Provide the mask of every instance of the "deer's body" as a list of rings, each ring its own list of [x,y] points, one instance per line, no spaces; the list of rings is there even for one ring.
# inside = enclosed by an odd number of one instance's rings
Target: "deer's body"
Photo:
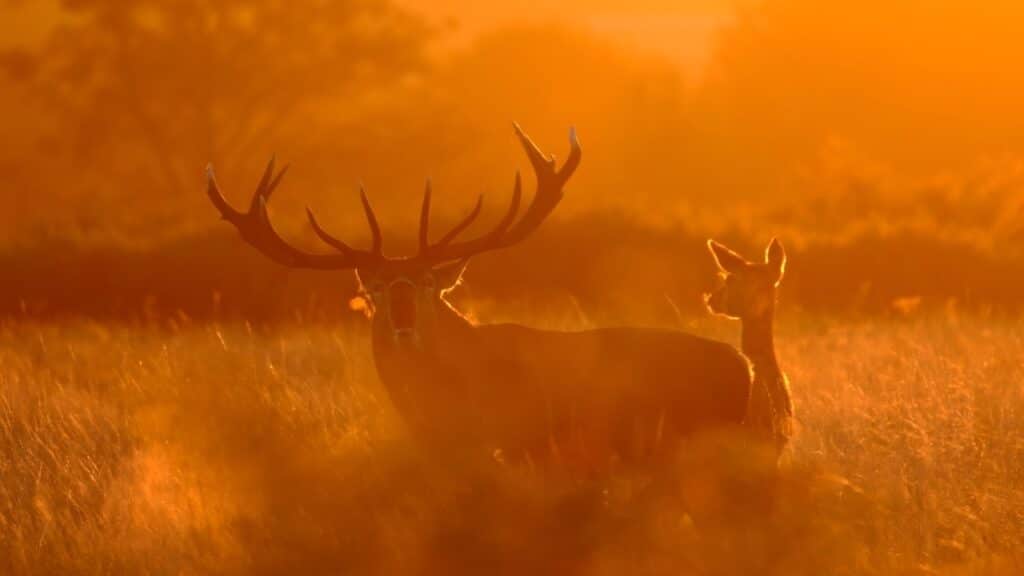
[[[745,416],[750,388],[750,370],[746,359],[729,345],[676,331],[635,328],[610,328],[573,332],[539,330],[513,324],[473,325],[449,308],[443,315],[433,346],[417,350],[396,346],[387,333],[374,336],[374,353],[380,378],[408,424],[425,439],[437,439],[449,444],[467,443],[497,449],[510,456],[537,460],[556,455],[601,467],[610,458],[637,460],[671,450],[674,441],[701,429],[740,424]]]

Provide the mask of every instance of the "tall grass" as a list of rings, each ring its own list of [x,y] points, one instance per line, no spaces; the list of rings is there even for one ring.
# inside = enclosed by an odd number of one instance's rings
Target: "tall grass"
[[[1024,339],[1019,321],[939,316],[855,324],[808,316],[779,326],[780,357],[792,380],[801,428],[773,490],[775,503],[737,524],[695,527],[675,498],[646,499],[628,473],[598,482],[580,482],[565,474],[485,461],[457,465],[424,452],[408,437],[375,376],[364,329],[311,324],[264,331],[233,325],[114,326],[85,322],[65,324],[9,323],[0,328],[0,573],[9,574],[327,574],[555,573],[560,574],[1014,574],[1024,566],[1017,552],[1024,543]],[[733,326],[710,321],[692,328],[732,339]]]

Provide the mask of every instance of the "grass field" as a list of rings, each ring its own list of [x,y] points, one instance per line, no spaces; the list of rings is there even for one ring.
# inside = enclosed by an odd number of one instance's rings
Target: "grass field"
[[[376,377],[363,329],[310,325],[254,330],[242,325],[109,326],[85,322],[69,324],[7,323],[0,328],[0,574],[277,574],[418,574],[482,573],[635,574],[1017,574],[1024,563],[1024,386],[1024,326],[1019,320],[942,316],[854,323],[813,317],[784,320],[777,329],[780,358],[792,381],[800,428],[776,486],[776,507],[765,516],[710,535],[694,528],[680,507],[666,500],[654,506],[635,497],[630,476],[614,477],[595,487],[560,474],[489,462],[453,467],[417,450],[400,425]],[[689,328],[734,340],[734,326],[709,320]]]

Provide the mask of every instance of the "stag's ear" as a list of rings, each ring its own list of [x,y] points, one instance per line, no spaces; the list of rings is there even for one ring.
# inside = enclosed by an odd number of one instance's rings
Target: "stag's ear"
[[[780,282],[784,276],[787,259],[785,251],[781,243],[777,238],[773,238],[766,250],[765,255],[765,261],[776,275],[776,283]]]
[[[725,272],[734,273],[740,272],[748,266],[748,262],[744,258],[723,245],[713,240],[709,239],[707,245],[719,268]]]
[[[469,263],[469,257],[460,261],[444,265],[434,269],[434,273],[437,279],[438,285],[442,290],[451,290],[460,284],[464,273]]]
[[[357,285],[357,290],[361,293],[369,293],[376,290],[380,290],[382,286],[380,280],[373,269],[367,270],[365,269],[361,270],[357,268],[353,270]]]

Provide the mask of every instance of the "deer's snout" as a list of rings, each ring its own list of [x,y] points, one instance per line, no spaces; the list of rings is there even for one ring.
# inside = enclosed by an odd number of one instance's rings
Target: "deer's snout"
[[[704,294],[704,300],[706,305],[710,312],[717,314],[722,314],[726,313],[727,298],[726,297],[726,284],[723,278],[717,277],[711,291]]]
[[[417,313],[416,288],[411,282],[399,281],[392,284],[388,289],[389,303],[389,315],[392,328],[397,336],[404,334],[414,334],[416,327]]]

